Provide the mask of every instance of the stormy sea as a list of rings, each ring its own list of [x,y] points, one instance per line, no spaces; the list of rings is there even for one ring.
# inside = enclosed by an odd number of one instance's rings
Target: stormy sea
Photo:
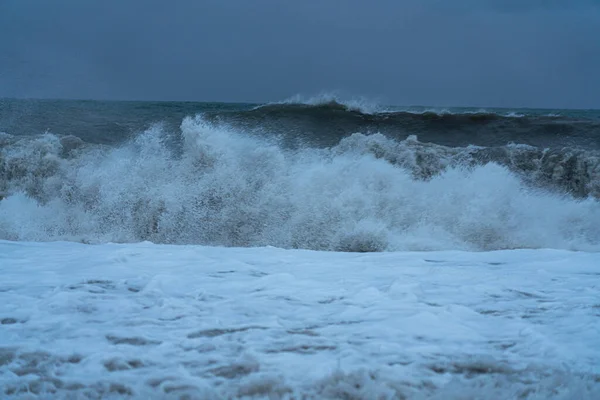
[[[394,107],[325,95],[264,104],[0,99],[0,397],[8,399],[87,398],[234,399],[599,399],[600,391],[600,111],[472,108]]]

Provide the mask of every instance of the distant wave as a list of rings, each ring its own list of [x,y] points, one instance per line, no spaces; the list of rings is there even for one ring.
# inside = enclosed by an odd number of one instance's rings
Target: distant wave
[[[323,97],[303,102],[289,101],[262,105],[248,110],[206,112],[204,116],[209,121],[225,123],[241,129],[282,133],[289,137],[302,138],[311,142],[330,146],[352,133],[382,133],[397,139],[405,139],[411,135],[416,135],[423,141],[452,146],[465,146],[469,145],[490,146],[504,145],[511,142],[541,147],[559,148],[566,146],[600,150],[600,119],[577,118],[552,114],[530,113],[508,111],[504,113],[482,110],[439,111],[427,109],[417,110],[383,110],[350,102],[341,102],[334,98]]]
[[[273,113],[315,113],[327,111],[336,112],[341,111],[356,115],[361,115],[365,118],[397,119],[411,118],[419,120],[473,121],[500,120],[504,119],[508,120],[526,118],[542,121],[556,121],[562,119],[573,122],[584,122],[584,121],[567,118],[555,113],[539,114],[528,114],[511,111],[499,112],[482,109],[476,110],[458,110],[427,108],[398,108],[394,109],[356,100],[352,101],[344,101],[334,98],[319,98],[315,100],[293,102],[292,100],[259,105],[250,110],[240,111],[247,114],[272,112]]]
[[[420,110],[384,110],[370,111],[357,105],[331,100],[332,101],[312,104],[308,103],[270,103],[258,106],[248,111],[241,112],[250,115],[254,113],[305,113],[340,112],[346,112],[350,114],[359,115],[365,118],[380,119],[385,120],[394,119],[401,120],[407,118],[411,118],[417,120],[443,120],[452,121],[454,120],[475,121],[522,118],[528,115],[509,112],[502,114],[483,110],[477,111],[469,111],[453,112],[445,109],[439,110],[430,109]],[[558,115],[553,115],[549,114],[535,117],[541,119],[554,120],[562,118]]]
[[[336,109],[342,109],[348,111],[356,111],[365,114],[373,114],[387,111],[389,107],[385,107],[378,103],[363,97],[356,97],[346,98],[334,93],[322,93],[315,96],[306,97],[300,95],[296,95],[282,101],[269,103],[257,106],[256,108],[262,108],[283,105],[292,105],[290,106],[299,105],[321,107],[330,107]]]
[[[21,240],[72,240],[88,242],[133,242],[145,240],[162,243],[194,243],[225,246],[267,246],[344,251],[429,250],[449,249],[484,250],[515,248],[553,248],[600,251],[600,157],[597,151],[567,148],[549,149],[520,145],[454,147],[422,142],[413,135],[401,140],[381,134],[357,133],[343,137],[331,146],[288,147],[276,139],[198,117],[183,120],[179,143],[174,143],[170,134],[158,125],[117,146],[91,145],[71,136],[62,137],[51,134],[28,137],[0,136],[0,192],[6,197],[0,201],[0,239]],[[271,106],[285,111],[297,105]]]
[[[486,115],[511,118],[518,118],[533,115],[554,118],[559,118],[563,116],[559,113],[554,112],[540,113],[539,110],[533,114],[528,114],[522,110],[518,112],[514,110],[501,110],[490,111],[484,108],[475,109],[471,108],[465,108],[423,107],[416,106],[410,107],[386,106],[379,103],[363,97],[345,97],[330,93],[323,93],[318,95],[308,97],[296,95],[282,101],[274,102],[258,105],[253,109],[276,109],[280,106],[292,106],[291,109],[306,108],[329,108],[333,110],[342,110],[352,112],[358,112],[364,114],[405,114],[446,116],[453,115]]]

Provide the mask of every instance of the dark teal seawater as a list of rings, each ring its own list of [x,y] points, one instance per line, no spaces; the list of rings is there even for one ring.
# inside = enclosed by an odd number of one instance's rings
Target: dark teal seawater
[[[224,111],[249,109],[254,105],[238,104],[185,102],[146,102],[124,101],[62,100],[30,100],[0,99],[0,131],[14,135],[34,135],[46,132],[62,135],[72,135],[93,143],[107,143],[119,142],[132,134],[139,133],[155,123],[163,123],[171,129],[177,129],[184,117],[208,111]]]
[[[238,129],[283,137],[289,142],[298,142],[328,146],[337,144],[341,139],[357,132],[366,133],[381,132],[400,141],[413,134],[420,140],[449,146],[501,146],[511,143],[525,144],[538,147],[600,149],[600,110],[506,109],[482,108],[402,107],[386,106],[377,108],[388,112],[378,113],[362,112],[339,103],[310,105],[302,104],[273,104],[257,110],[258,104],[189,102],[160,102],[0,99],[0,131],[16,136],[41,134],[48,132],[62,136],[74,135],[89,143],[118,144],[158,123],[162,124],[163,129],[176,135],[183,118],[203,114],[208,121],[225,123]]]

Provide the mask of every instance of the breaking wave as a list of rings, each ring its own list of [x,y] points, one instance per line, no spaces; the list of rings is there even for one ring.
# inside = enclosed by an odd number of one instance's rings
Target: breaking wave
[[[217,124],[203,117],[183,119],[177,144],[166,130],[157,125],[117,147],[85,143],[76,137],[47,134],[31,137],[0,135],[0,231],[0,239],[37,241],[70,240],[94,243],[150,241],[160,243],[199,244],[225,246],[264,246],[343,251],[431,250],[453,249],[488,250],[515,248],[551,248],[600,251],[600,165],[597,153],[575,149],[547,150],[521,145],[458,148],[420,142],[414,135],[401,141],[379,134],[354,134],[329,147],[286,147],[276,140],[257,136],[234,127]]]
[[[451,146],[500,146],[510,142],[550,148],[573,147],[600,150],[600,119],[573,115],[566,116],[539,110],[522,110],[518,112],[507,110],[483,110],[414,108],[398,109],[385,108],[361,99],[342,101],[332,96],[322,96],[305,100],[297,97],[278,103],[271,103],[248,109],[206,112],[205,117],[209,121],[227,124],[243,130],[279,132],[296,139],[301,137],[303,142],[318,145],[333,146],[350,133],[356,132],[369,133],[381,133],[400,141],[416,134],[422,141]]]
[[[268,108],[276,108],[279,106],[297,106],[319,107],[337,109],[365,114],[375,114],[389,111],[393,108],[384,106],[367,98],[361,97],[357,97],[345,98],[334,93],[326,92],[313,96],[306,97],[301,95],[295,95],[282,101],[269,103],[257,106],[255,109]]]

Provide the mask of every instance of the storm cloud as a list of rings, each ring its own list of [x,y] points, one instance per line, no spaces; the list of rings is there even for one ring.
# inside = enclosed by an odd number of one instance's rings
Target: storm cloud
[[[46,0],[0,0],[0,97],[28,97],[265,102],[284,99],[296,94],[309,95],[326,91],[369,97],[383,103],[403,105],[463,105],[472,106],[600,108],[600,7],[598,1],[507,0],[503,1],[381,0],[314,0],[294,1],[268,0],[180,0],[172,2],[149,0],[108,1]]]

